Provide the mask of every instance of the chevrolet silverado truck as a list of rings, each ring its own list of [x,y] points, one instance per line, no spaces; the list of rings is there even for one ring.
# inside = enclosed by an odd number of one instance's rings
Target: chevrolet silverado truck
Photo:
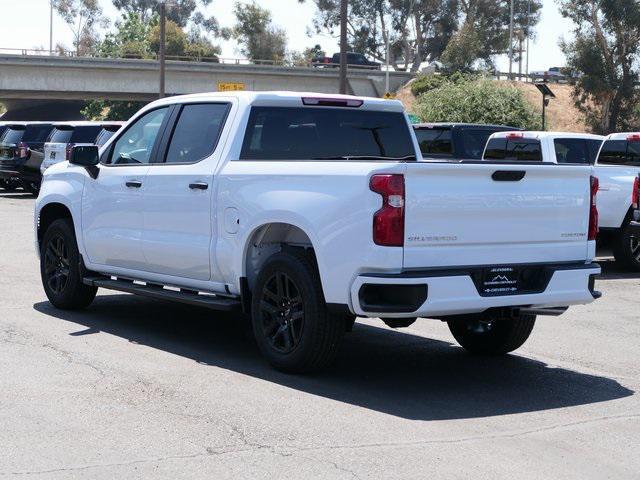
[[[98,287],[236,313],[239,318],[250,318],[257,345],[270,363],[280,370],[299,372],[321,369],[335,358],[344,334],[358,317],[379,318],[392,327],[409,326],[418,316],[446,321],[455,338],[468,351],[479,354],[505,354],[523,345],[532,330],[537,315],[559,315],[570,305],[591,303],[598,295],[593,283],[601,268],[593,262],[597,229],[596,184],[587,166],[560,168],[540,164],[475,162],[471,163],[424,162],[401,102],[348,96],[279,92],[222,92],[173,97],[156,101],[143,108],[103,146],[74,146],[69,160],[47,168],[35,209],[35,230],[44,290],[52,305],[62,309],[79,309],[91,305]]]
[[[640,133],[616,133],[605,137],[597,135],[555,132],[502,132],[490,136],[483,159],[494,161],[504,158],[512,160],[516,158],[564,165],[569,164],[592,165],[592,174],[599,179],[598,205],[600,234],[599,239],[602,243],[610,245],[617,263],[628,270],[640,271],[640,243],[632,231],[632,193],[634,182],[640,173]]]

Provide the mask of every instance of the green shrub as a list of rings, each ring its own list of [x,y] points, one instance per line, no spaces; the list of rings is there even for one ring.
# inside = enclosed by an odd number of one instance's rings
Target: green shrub
[[[413,95],[417,97],[431,90],[441,87],[447,80],[445,76],[437,74],[432,74],[428,75],[421,75],[416,78],[411,84],[411,91]]]
[[[496,124],[513,126],[529,130],[537,130],[541,128],[540,114],[530,104],[526,102],[521,91],[513,86],[489,80],[480,79],[474,79],[469,81],[444,82],[440,87],[432,89],[421,95],[416,102],[413,109],[423,122],[454,122]]]

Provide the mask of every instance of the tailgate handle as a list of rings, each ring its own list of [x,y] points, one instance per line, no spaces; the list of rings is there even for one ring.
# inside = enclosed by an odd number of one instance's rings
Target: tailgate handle
[[[492,179],[495,181],[521,181],[525,177],[526,173],[525,171],[513,171],[509,170],[505,171],[497,170],[492,175]]]

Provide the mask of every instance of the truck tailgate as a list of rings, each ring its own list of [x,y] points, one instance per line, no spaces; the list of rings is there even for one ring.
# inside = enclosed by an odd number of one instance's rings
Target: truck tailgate
[[[433,163],[420,162],[408,164],[405,176],[406,203],[404,269],[417,269],[459,266],[504,265],[531,263],[554,263],[584,261],[588,254],[587,236],[589,221],[591,168],[582,166],[499,164],[495,163],[469,164]]]

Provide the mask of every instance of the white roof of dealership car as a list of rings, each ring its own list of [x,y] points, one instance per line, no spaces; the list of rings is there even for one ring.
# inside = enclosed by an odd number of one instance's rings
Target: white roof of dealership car
[[[585,133],[563,132],[532,131],[503,131],[494,133],[493,133],[490,138],[503,138],[512,135],[517,135],[525,139],[562,138],[576,138],[583,139],[604,140],[605,136]]]
[[[628,137],[632,136],[636,137],[636,141],[639,136],[640,136],[640,132],[621,132],[619,133],[615,133],[611,134],[606,137],[605,136],[606,140],[626,140],[629,138]]]
[[[59,121],[53,122],[53,126],[70,126],[74,127],[79,126],[84,126],[107,125],[123,125],[127,122],[121,121],[89,121],[83,120],[85,121]]]
[[[187,103],[193,101],[216,100],[222,98],[237,98],[241,101],[250,105],[271,106],[303,106],[302,99],[307,98],[346,100],[361,100],[364,102],[360,109],[368,109],[394,111],[404,111],[404,107],[400,101],[370,97],[310,92],[272,91],[228,91],[226,92],[214,92],[183,95],[170,97],[158,100],[148,105],[145,109],[152,106],[158,106],[164,104]],[[354,109],[357,107],[344,107]]]

